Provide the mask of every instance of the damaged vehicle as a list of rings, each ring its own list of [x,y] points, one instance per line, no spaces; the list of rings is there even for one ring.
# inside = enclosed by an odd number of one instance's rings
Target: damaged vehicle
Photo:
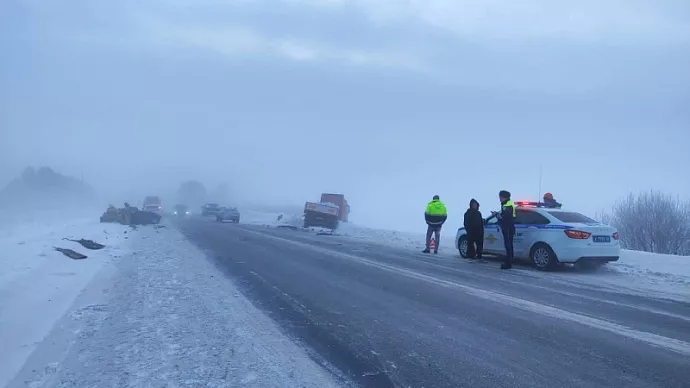
[[[131,206],[126,201],[123,208],[116,208],[111,205],[108,208],[100,217],[100,222],[115,223],[119,223],[125,225],[140,225],[159,224],[161,220],[161,215],[155,212],[138,210],[138,208]]]

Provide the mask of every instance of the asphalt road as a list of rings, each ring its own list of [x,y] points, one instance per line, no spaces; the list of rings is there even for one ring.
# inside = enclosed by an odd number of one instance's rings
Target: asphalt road
[[[209,220],[189,219],[178,222],[178,227],[191,241],[204,250],[221,271],[236,282],[244,294],[277,321],[287,334],[310,349],[316,361],[325,359],[362,387],[533,387],[666,387],[690,387],[690,304],[595,287],[577,282],[577,276],[592,276],[585,274],[573,275],[572,281],[523,267],[501,272],[497,262],[471,263],[451,251],[434,256],[362,242],[358,239],[336,236],[319,236],[312,232],[233,224],[219,224]]]

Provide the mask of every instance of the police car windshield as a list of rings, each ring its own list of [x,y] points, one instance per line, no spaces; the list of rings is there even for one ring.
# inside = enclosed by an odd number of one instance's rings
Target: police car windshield
[[[596,221],[582,214],[575,212],[550,211],[549,211],[546,211],[551,215],[560,221],[566,223],[595,223]]]

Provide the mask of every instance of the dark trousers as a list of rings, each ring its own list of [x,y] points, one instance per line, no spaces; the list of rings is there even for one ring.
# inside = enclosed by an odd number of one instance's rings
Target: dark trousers
[[[482,258],[484,235],[468,235],[467,240],[468,245],[467,250],[467,254],[468,258]]]
[[[439,225],[428,225],[426,236],[426,249],[429,250],[430,248],[430,243],[432,236],[432,234],[435,235],[435,250],[437,251],[439,247],[440,241],[440,236],[441,226]]]
[[[514,256],[513,242],[515,233],[515,225],[508,227],[501,227],[501,229],[504,241],[504,245],[506,253],[505,260],[505,264],[511,265],[513,260]]]

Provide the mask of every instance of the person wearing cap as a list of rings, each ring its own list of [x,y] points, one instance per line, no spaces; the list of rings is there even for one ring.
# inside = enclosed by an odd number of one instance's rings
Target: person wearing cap
[[[501,205],[501,212],[492,212],[493,215],[497,216],[499,220],[499,224],[503,237],[506,254],[504,262],[500,268],[503,269],[511,269],[514,256],[514,250],[513,241],[515,233],[515,228],[516,208],[511,198],[511,193],[505,190],[501,190],[499,193],[499,198]]]
[[[435,240],[436,244],[434,248],[434,253],[437,254],[440,241],[440,234],[442,226],[447,218],[447,210],[443,202],[440,201],[440,197],[438,195],[434,195],[432,201],[427,204],[425,212],[425,220],[428,226],[426,236],[426,248],[421,252],[426,253],[430,253],[430,244],[432,235],[435,235]]]
[[[484,235],[484,221],[481,213],[479,210],[479,202],[473,198],[470,201],[468,209],[464,215],[464,225],[467,235],[467,258],[482,260],[482,256]]]
[[[554,199],[553,194],[549,192],[546,192],[543,197],[543,204],[550,208],[561,208],[562,205]]]

